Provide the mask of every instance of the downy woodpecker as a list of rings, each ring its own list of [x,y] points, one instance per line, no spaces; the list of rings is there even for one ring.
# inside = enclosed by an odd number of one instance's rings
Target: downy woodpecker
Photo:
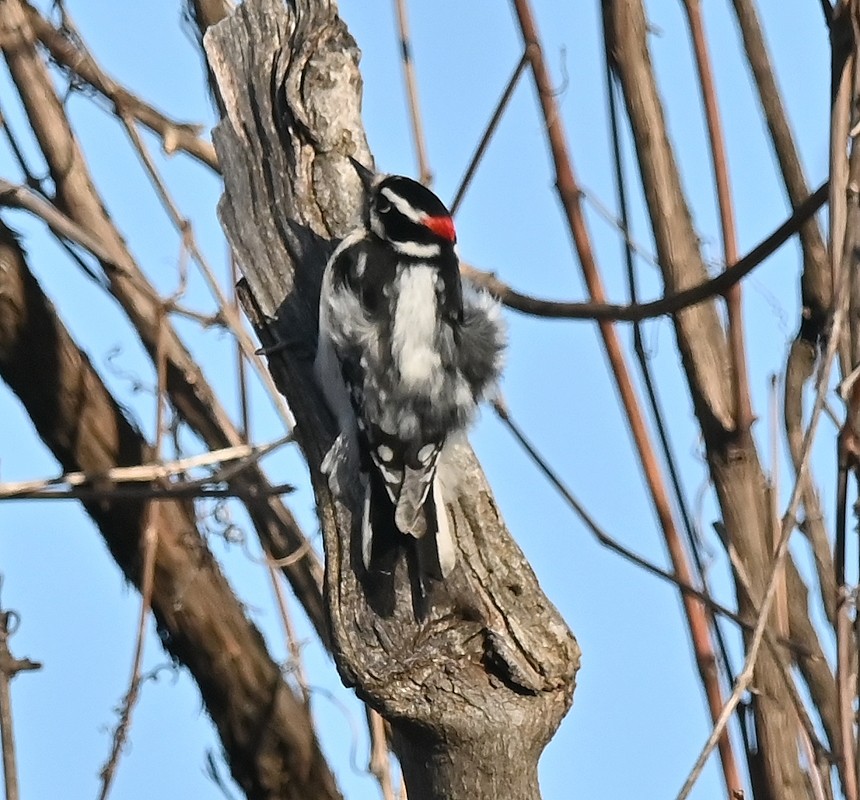
[[[315,368],[327,402],[341,431],[322,464],[333,492],[342,496],[357,488],[363,495],[361,556],[367,573],[392,571],[399,546],[414,540],[421,578],[445,578],[455,565],[455,553],[437,471],[447,443],[473,420],[478,403],[494,386],[500,374],[505,336],[498,305],[488,294],[461,282],[454,225],[449,211],[433,192],[407,177],[374,173],[350,158],[366,189],[362,224],[340,243],[326,266],[322,284],[319,339]]]

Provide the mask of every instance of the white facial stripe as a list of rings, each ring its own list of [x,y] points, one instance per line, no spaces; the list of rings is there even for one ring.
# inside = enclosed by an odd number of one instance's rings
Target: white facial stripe
[[[401,254],[417,258],[427,259],[436,257],[440,255],[441,249],[439,245],[434,243],[423,244],[411,241],[406,241],[402,242],[396,241],[390,241],[391,247]]]
[[[381,191],[381,195],[388,199],[391,203],[399,212],[412,221],[418,224],[422,224],[423,219],[425,215],[421,212],[419,212],[404,199],[389,188],[386,188]]]

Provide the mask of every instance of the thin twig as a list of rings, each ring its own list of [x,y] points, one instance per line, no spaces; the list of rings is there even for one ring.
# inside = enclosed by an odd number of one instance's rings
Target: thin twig
[[[829,191],[829,245],[831,284],[834,288],[839,282],[846,236],[849,169],[847,149],[853,103],[853,81],[855,52],[853,46],[844,60],[839,53],[840,37],[851,32],[851,24],[845,18],[849,11],[850,2],[840,2],[837,8],[838,16],[835,20],[831,35],[832,53],[830,136]],[[848,341],[840,344],[839,354],[843,377],[849,375],[851,365]]]
[[[130,728],[132,712],[138,697],[141,684],[141,668],[144,649],[146,626],[151,604],[158,533],[157,515],[159,506],[157,501],[151,501],[147,506],[144,516],[142,544],[143,565],[141,591],[141,603],[138,621],[137,635],[129,688],[123,700],[119,721],[115,730],[110,755],[100,774],[102,783],[98,800],[104,800],[108,797],[121,753],[127,739]]]
[[[370,746],[369,771],[376,779],[379,784],[383,800],[395,800],[395,795],[391,773],[390,753],[385,728],[385,721],[380,714],[368,706],[366,710],[370,739]]]
[[[180,213],[133,121],[123,110],[119,108],[119,116],[169,217],[186,244],[189,253],[197,265],[210,291],[213,295],[226,325],[231,330],[245,357],[251,364],[266,390],[277,412],[288,430],[292,430],[295,420],[283,396],[278,390],[271,375],[256,354],[257,348],[236,309],[223,292],[213,271],[197,245],[191,222]]]
[[[836,637],[837,651],[836,678],[839,718],[839,733],[840,773],[843,777],[843,786],[847,800],[856,800],[857,778],[852,763],[855,747],[855,715],[854,711],[855,689],[851,682],[851,676],[857,660],[857,646],[850,616],[852,604],[852,592],[846,581],[846,555],[847,489],[849,470],[857,471],[860,464],[860,446],[855,429],[860,403],[860,385],[855,380],[846,397],[846,419],[837,439],[837,451],[838,463],[836,500],[837,512],[834,568],[837,594],[836,601]]]
[[[509,411],[501,401],[496,401],[492,405],[498,416],[524,450],[600,544],[631,563],[677,587],[682,594],[695,598],[710,610],[734,622],[741,628],[748,631],[754,630],[755,623],[745,619],[735,612],[718,602],[707,592],[699,589],[670,572],[654,564],[625,546],[605,531],[596,521],[552,467],[540,453],[511,416]],[[779,637],[778,642],[796,653],[804,653],[804,649],[787,637]]]
[[[455,215],[477,169],[504,113],[522,74],[528,63],[528,57],[524,51],[498,102],[489,122],[471,159],[450,206],[451,215]]]
[[[774,550],[778,543],[780,531],[779,526],[778,505],[780,492],[779,475],[779,419],[778,380],[776,374],[772,374],[770,380],[769,403],[769,421],[771,448],[770,458],[771,466],[769,480],[766,489],[769,496],[768,511],[770,519],[771,535],[771,546]],[[789,618],[787,584],[784,567],[779,573],[775,602],[777,630],[784,634],[788,633]]]
[[[418,97],[418,91],[412,55],[405,0],[395,0],[395,4],[401,48],[401,58],[409,108],[419,173],[419,181],[426,185],[431,185],[433,177],[429,165]]]
[[[68,240],[85,248],[111,269],[121,270],[122,269],[102,241],[61,211],[53,204],[48,202],[28,187],[10,182],[0,177],[0,205],[25,210],[44,221],[55,235],[62,240]]]
[[[2,753],[5,793],[6,800],[19,800],[19,792],[11,701],[11,681],[19,672],[41,670],[41,664],[27,659],[18,659],[13,657],[8,645],[8,640],[17,628],[18,616],[14,611],[4,611],[0,606],[0,743],[2,743]]]
[[[0,502],[8,502],[20,500],[70,500],[81,501],[104,500],[108,501],[126,499],[138,501],[156,499],[237,498],[247,501],[255,501],[263,498],[291,494],[296,490],[293,484],[277,484],[264,487],[248,486],[217,486],[207,479],[199,481],[175,481],[160,485],[139,484],[135,482],[130,485],[81,486],[77,487],[36,489],[19,492],[12,496],[0,497]]]
[[[812,720],[801,697],[783,650],[777,646],[779,640],[767,630],[764,635],[765,642],[773,656],[798,717],[801,738],[810,756],[811,779],[816,800],[825,800],[823,793],[823,781],[827,779],[820,774],[820,764],[829,765],[833,762],[833,755],[821,742]],[[734,575],[742,591],[746,594],[754,608],[758,608],[758,600],[754,593],[750,577],[737,549],[728,537],[720,536],[727,551]]]
[[[226,329],[227,326],[220,311],[217,311],[213,314],[205,314],[182,305],[177,302],[172,302],[169,309],[170,314],[180,316],[198,323],[204,328],[221,327]]]
[[[594,255],[581,204],[581,197],[569,153],[561,116],[541,48],[533,13],[528,0],[513,0],[536,85],[548,140],[555,168],[556,186],[576,249],[583,278],[593,301],[605,302],[605,288]],[[685,583],[692,584],[692,575],[687,556],[678,529],[668,490],[616,328],[607,321],[599,321],[598,325],[604,347],[637,451],[641,468],[676,575]],[[696,660],[696,664],[712,715],[716,714],[723,701],[705,606],[686,594],[681,596]],[[721,736],[720,744],[728,791],[742,786],[729,736]]]
[[[283,588],[279,580],[278,564],[266,554],[266,566],[272,585],[284,630],[285,638],[290,657],[290,672],[294,673],[306,707],[310,702],[310,694],[302,660],[301,651],[292,621]]]
[[[12,498],[20,494],[41,490],[56,486],[64,486],[73,487],[102,482],[116,484],[122,483],[147,482],[164,479],[192,469],[237,461],[242,469],[256,462],[258,458],[271,452],[282,444],[291,440],[292,436],[286,436],[265,445],[238,445],[183,458],[173,461],[112,468],[102,473],[71,472],[52,478],[0,483],[0,499]],[[208,477],[207,481],[226,479],[222,477]]]
[[[251,436],[250,407],[247,378],[246,362],[241,344],[237,339],[236,344],[236,360],[238,389],[240,410],[241,430],[244,438],[249,441]],[[231,287],[230,298],[233,310],[237,318],[240,316],[240,307],[238,293],[236,288],[240,277],[238,265],[230,247],[228,255]]]
[[[101,772],[102,784],[99,800],[107,800],[121,753],[130,730],[132,713],[138,699],[141,682],[141,669],[145,644],[146,626],[151,610],[159,534],[161,506],[159,500],[150,500],[147,504],[143,516],[143,534],[141,541],[142,570],[140,583],[141,601],[135,649],[129,686],[122,705],[119,722],[114,732],[110,756]],[[166,403],[167,365],[165,342],[167,332],[166,303],[161,306],[158,316],[158,328],[155,358],[157,378],[155,439],[154,452],[156,459],[161,459],[165,426]],[[175,297],[184,292],[184,282],[181,278]]]
[[[215,752],[211,749],[207,749],[206,754],[206,768],[205,773],[212,781],[222,794],[225,800],[236,800],[236,796],[232,794],[227,785],[227,780],[221,774],[221,770],[219,763],[216,759]]]
[[[698,582],[709,595],[710,591],[700,538],[697,534],[684,492],[676,459],[670,443],[669,430],[658,396],[657,388],[643,342],[641,323],[633,323],[634,350],[640,369],[647,398],[668,472]],[[620,97],[619,79],[614,70],[614,62],[605,38],[604,30],[604,55],[607,101],[611,134],[613,163],[625,263],[630,302],[638,303],[638,290],[629,222],[629,207],[623,159],[618,108]],[[733,684],[734,674],[726,640],[718,620],[710,613],[709,619],[716,641],[722,680],[729,685]],[[750,750],[746,726],[741,722],[740,727],[746,749]]]
[[[716,92],[701,12],[700,0],[683,0],[690,29],[707,123],[714,176],[716,186],[725,261],[729,265],[738,259],[736,232],[725,145]],[[725,292],[728,316],[728,335],[734,375],[735,413],[735,434],[747,435],[753,420],[747,367],[740,284],[736,283]]]
[[[748,648],[743,669],[737,678],[733,692],[724,706],[707,741],[677,796],[677,800],[684,800],[688,797],[708,758],[722,736],[729,720],[751,681],[778,584],[778,577],[787,552],[791,534],[796,526],[796,515],[802,492],[802,483],[808,469],[812,445],[828,386],[831,367],[837,348],[846,311],[845,302],[844,279],[841,279],[836,298],[836,307],[832,328],[824,358],[820,366],[815,400],[809,424],[805,433],[795,480],[788,507],[782,519],[780,537],[774,556],[763,599],[759,611],[759,617]]]
[[[838,588],[836,627],[837,653],[836,679],[839,710],[839,729],[840,739],[837,750],[842,768],[839,773],[843,775],[843,787],[846,800],[857,800],[857,780],[855,758],[856,741],[855,736],[855,694],[856,684],[852,684],[852,670],[856,668],[858,652],[850,615],[851,603],[851,595],[842,583]]]
[[[614,228],[622,238],[625,246],[647,263],[658,268],[660,266],[657,255],[650,250],[643,244],[633,238],[629,225],[615,215],[596,193],[584,186],[579,186],[580,191],[583,197],[602,219]]]
[[[10,127],[6,116],[0,107],[0,128],[3,132],[14,157],[16,162],[24,175],[27,185],[34,189],[39,190],[42,182],[36,177],[29,165],[23,150],[16,137]]]
[[[305,538],[296,550],[289,554],[279,558],[269,557],[270,563],[279,568],[285,568],[297,563],[309,553],[313,551],[310,538]]]
[[[176,122],[129,91],[108,75],[95,60],[80,38],[73,39],[57,29],[32,6],[25,3],[28,20],[36,36],[48,50],[54,60],[111,102],[116,111],[130,114],[153,132],[161,137],[163,150],[168,154],[184,151],[213,170],[218,172],[218,164],[213,145],[198,136],[203,126]]]

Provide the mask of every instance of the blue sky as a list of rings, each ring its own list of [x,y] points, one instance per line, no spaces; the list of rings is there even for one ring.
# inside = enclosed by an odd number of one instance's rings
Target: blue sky
[[[710,730],[676,591],[600,548],[488,410],[471,437],[511,530],[545,588],[578,638],[583,654],[574,705],[540,763],[544,797],[674,797]],[[43,672],[20,676],[12,686],[23,798],[93,798],[130,670],[139,598],[124,582],[87,517],[71,502],[0,503],[0,564],[3,604],[22,615],[13,652],[44,662]],[[514,417],[605,529],[641,554],[664,565],[664,550],[594,325],[588,322],[539,320],[508,313],[511,344],[503,390]],[[554,190],[551,166],[531,80],[526,73],[457,217],[461,255],[529,294],[560,299],[584,298],[584,290]],[[409,6],[414,54],[435,190],[449,202],[522,46],[507,3],[414,0]],[[176,118],[212,124],[199,54],[181,23],[176,0],[110,6],[96,0],[70,0],[68,6],[90,48],[108,72]],[[167,668],[144,687],[112,796],[124,800],[222,797],[204,773],[206,749],[220,749],[192,680]],[[613,207],[613,189],[597,0],[534,0],[578,177],[590,195]],[[70,329],[149,436],[154,429],[153,371],[117,307],[49,242],[39,221],[4,211],[4,219],[23,233],[33,269]],[[786,217],[786,205],[727,3],[703,3],[728,144],[741,252],[746,252]],[[71,96],[68,108],[108,208],[152,280],[166,292],[175,286],[179,245],[117,123],[87,97]],[[829,54],[819,4],[811,0],[762,0],[759,7],[811,187],[826,178]],[[647,4],[653,29],[650,44],[704,254],[718,265],[720,248],[699,96],[680,2],[658,0]],[[416,174],[401,75],[393,2],[341,0],[340,9],[362,50],[365,126],[380,170]],[[757,441],[770,453],[766,418],[769,375],[781,371],[798,316],[799,249],[791,242],[744,283]],[[713,557],[711,572],[722,601],[734,602],[711,523],[717,518],[671,326],[661,319],[644,327],[645,344],[659,379],[684,483]],[[330,659],[318,646],[296,603],[290,603],[299,623],[315,719],[342,790],[349,799],[379,796],[366,770],[367,748],[362,708],[340,684]],[[249,534],[246,548],[212,532],[209,541],[276,658],[287,656],[267,574],[251,556],[258,552],[240,511],[230,506],[233,520]],[[220,182],[187,158],[159,158],[164,174],[207,256],[226,277],[226,246],[214,215]],[[34,478],[58,472],[14,396],[0,384],[0,480]],[[177,324],[229,408],[237,410],[231,342],[180,319]],[[318,546],[319,536],[304,466],[296,452],[285,450],[266,462],[272,479],[301,485],[289,504]],[[618,233],[589,206],[589,225],[609,296],[622,302],[626,292]],[[283,432],[262,393],[255,390],[253,434],[260,442],[278,438]],[[817,450],[825,509],[831,508],[833,427],[824,424]],[[7,77],[0,69],[0,103],[17,133],[27,131]],[[713,759],[692,796],[702,799],[721,795],[721,779]],[[206,311],[214,306],[193,270],[187,305]],[[168,663],[150,627],[144,663],[148,671]],[[662,293],[655,268],[638,264],[643,297]],[[633,235],[651,252],[650,230],[637,197]],[[0,177],[20,179],[9,152],[0,146]],[[630,187],[639,187],[627,144]]]

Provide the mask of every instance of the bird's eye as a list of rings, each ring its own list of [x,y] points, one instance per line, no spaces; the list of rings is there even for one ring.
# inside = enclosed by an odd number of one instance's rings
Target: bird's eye
[[[388,213],[391,209],[391,204],[388,199],[384,197],[380,197],[377,202],[377,211],[382,214]]]

